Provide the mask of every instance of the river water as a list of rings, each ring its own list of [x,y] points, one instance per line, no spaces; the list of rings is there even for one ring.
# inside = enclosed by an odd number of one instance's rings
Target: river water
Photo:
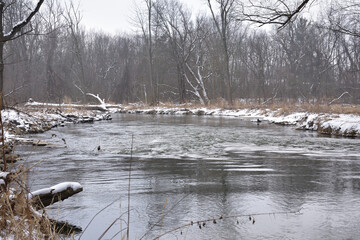
[[[143,239],[152,239],[165,232],[194,221],[216,219],[216,224],[209,220],[201,230],[197,224],[182,228],[166,235],[160,239],[360,239],[360,139],[334,138],[322,136],[314,132],[297,131],[290,127],[279,126],[263,122],[258,125],[248,119],[199,116],[166,116],[118,114],[113,116],[113,120],[88,124],[70,125],[31,137],[55,143],[57,147],[18,147],[18,151],[23,155],[28,166],[40,161],[29,177],[29,189],[35,190],[65,181],[77,181],[83,185],[84,191],[48,209],[51,218],[67,221],[84,229],[81,239],[97,239],[105,232],[103,239],[119,239],[126,234],[126,230],[116,235],[122,229],[126,228],[127,215],[129,166],[131,161],[130,239],[139,239],[146,233]],[[107,231],[116,219],[120,219]]]

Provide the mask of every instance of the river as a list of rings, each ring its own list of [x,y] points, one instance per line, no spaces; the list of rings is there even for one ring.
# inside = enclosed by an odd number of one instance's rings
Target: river
[[[247,119],[206,116],[174,116],[115,114],[112,121],[105,121],[88,124],[69,125],[63,128],[57,128],[42,134],[32,135],[31,137],[48,141],[58,145],[57,147],[41,147],[19,146],[16,151],[23,155],[28,166],[42,160],[29,175],[28,186],[32,191],[66,181],[77,181],[83,185],[84,191],[48,209],[48,213],[53,218],[67,221],[84,229],[96,214],[97,214],[80,239],[98,239],[116,219],[120,218],[106,233],[103,239],[109,239],[122,229],[126,228],[127,214],[129,166],[132,162],[131,174],[130,239],[139,239],[146,233],[144,239],[151,239],[162,233],[193,221],[216,219],[216,224],[209,220],[201,230],[197,224],[167,234],[162,239],[358,239],[360,233],[360,139],[325,137],[314,132],[298,131],[291,127],[278,126],[264,122],[258,124]],[[126,229],[113,239],[121,239],[121,235],[126,234]]]

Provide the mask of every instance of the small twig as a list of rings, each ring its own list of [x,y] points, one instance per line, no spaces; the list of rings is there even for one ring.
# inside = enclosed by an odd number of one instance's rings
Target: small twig
[[[143,239],[151,230],[161,222],[163,218],[164,217],[169,213],[183,201],[186,197],[190,195],[191,194],[187,194],[178,201],[164,214],[163,213],[163,217],[161,218],[154,224],[150,227],[148,231],[143,234],[143,235],[139,240]]]
[[[122,217],[126,212],[122,214],[121,213],[120,217],[116,218],[109,226],[102,234],[98,239],[99,240],[101,240],[105,235],[112,227],[119,219],[120,221]],[[125,229],[122,229],[122,230],[115,235],[115,236],[119,233],[123,231]],[[123,221],[126,223],[124,220]]]
[[[3,96],[6,97],[7,97],[11,95],[17,91],[22,89],[23,88],[29,86],[27,85],[24,85],[20,86],[12,90]]]
[[[127,229],[125,228],[122,229],[113,235],[110,239],[111,240],[113,239],[119,234],[125,230]]]
[[[160,232],[163,224],[163,221],[165,216],[165,212],[167,203],[167,199],[166,197],[165,202],[163,206],[162,214],[160,224]]]
[[[170,233],[174,232],[183,228],[203,223],[210,222],[216,223],[216,220],[220,220],[234,218],[252,216],[270,215],[275,214],[290,214],[290,213],[294,214],[299,213],[301,209],[297,211],[282,212],[266,213],[249,214],[245,214],[230,216],[221,216],[218,218],[213,218],[204,220],[196,221],[191,221],[191,222],[178,227],[170,230],[159,235],[155,238],[152,240],[156,240]]]
[[[120,200],[120,198],[115,199],[113,202],[112,202],[96,213],[90,221],[82,232],[78,239],[80,240],[83,234],[87,229],[92,222],[97,216],[98,215],[106,209],[116,202]]]

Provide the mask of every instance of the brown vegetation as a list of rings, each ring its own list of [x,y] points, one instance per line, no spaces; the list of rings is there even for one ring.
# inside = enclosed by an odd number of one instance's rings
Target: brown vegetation
[[[330,105],[326,103],[299,103],[295,101],[279,102],[275,102],[267,104],[261,104],[254,102],[247,102],[238,100],[233,102],[233,105],[228,104],[228,102],[221,98],[216,101],[212,101],[209,105],[205,106],[200,104],[196,104],[190,103],[180,105],[169,102],[164,103],[160,103],[157,107],[172,108],[180,107],[189,109],[202,108],[214,109],[216,108],[232,110],[245,109],[251,109],[268,110],[277,111],[277,115],[285,115],[297,112],[323,113],[332,114],[349,114],[360,115],[360,105],[342,104],[336,104]],[[128,110],[132,110],[150,108],[156,106],[144,105],[130,105],[125,108]]]
[[[0,198],[0,238],[7,239],[7,238],[18,239],[53,239],[57,238],[55,227],[47,216],[45,211],[41,214],[33,209],[31,201],[27,196],[28,192],[23,181],[25,180],[24,169],[19,169],[18,171],[11,173],[6,177],[5,184],[1,185]]]

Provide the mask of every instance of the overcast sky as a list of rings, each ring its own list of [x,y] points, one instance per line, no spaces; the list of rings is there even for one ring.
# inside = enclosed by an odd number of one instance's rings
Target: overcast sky
[[[137,2],[138,5],[144,1],[142,0],[80,0],[80,7],[83,16],[82,20],[82,24],[88,29],[100,30],[105,32],[114,34],[117,33],[129,33],[133,32],[134,27],[131,22],[131,18],[134,14],[135,5]],[[206,9],[206,0],[179,0],[188,6],[194,12],[202,11],[200,9]]]
[[[121,33],[133,33],[139,29],[135,27],[131,20],[134,19],[135,7],[136,5],[140,6],[144,4],[144,0],[76,0],[80,2],[80,9],[82,13],[82,24],[89,30],[101,31],[112,34]],[[194,15],[195,15],[199,12],[209,11],[205,0],[178,0],[188,6]],[[302,13],[306,16],[312,18],[317,14],[320,2],[329,0],[317,0],[311,3],[310,13],[306,8]]]

